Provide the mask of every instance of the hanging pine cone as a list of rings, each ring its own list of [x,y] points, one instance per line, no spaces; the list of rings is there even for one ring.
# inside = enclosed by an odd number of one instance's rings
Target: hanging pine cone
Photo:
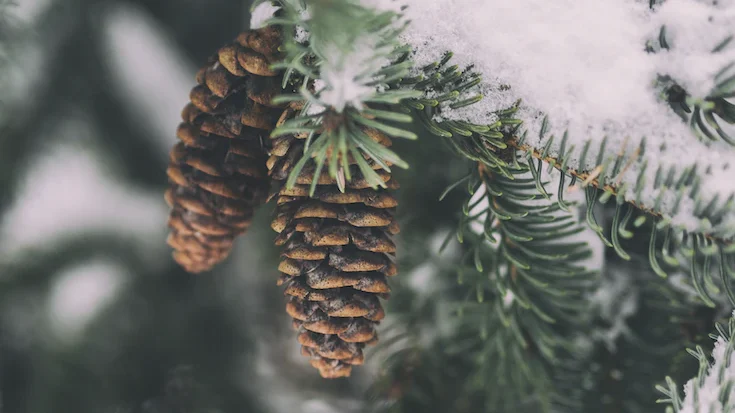
[[[191,101],[182,112],[183,123],[178,126],[177,135],[180,140],[171,151],[170,162],[167,172],[171,185],[164,196],[172,209],[169,221],[171,232],[166,242],[175,249],[173,258],[189,272],[206,271],[229,255],[235,237],[247,230],[255,210],[266,198],[269,185],[266,166],[267,154],[263,147],[282,110],[270,103],[273,97],[281,92],[281,75],[268,67],[278,59],[278,47],[281,43],[279,31],[271,26],[262,29],[243,32],[234,42],[223,47],[197,75],[197,85],[190,93]]]
[[[350,376],[352,366],[363,364],[363,347],[377,342],[376,326],[385,314],[378,298],[386,298],[390,290],[385,277],[395,275],[397,270],[392,258],[396,248],[390,237],[400,231],[394,215],[397,202],[390,191],[398,187],[396,181],[376,164],[373,168],[387,184],[387,189],[372,189],[363,177],[354,159],[349,159],[352,181],[346,182],[344,194],[339,190],[337,183],[326,171],[319,175],[315,195],[309,198],[309,188],[314,178],[315,165],[312,161],[303,168],[293,189],[286,189],[285,182],[294,165],[303,156],[304,136],[290,135],[274,139],[268,164],[269,172],[273,180],[281,183],[281,188],[273,195],[278,197],[276,214],[271,226],[278,234],[275,245],[285,245],[279,268],[281,275],[278,285],[285,285],[285,293],[288,298],[286,309],[299,333],[298,338],[303,355],[310,357],[310,362],[326,379]],[[366,133],[378,143],[390,146],[389,138],[376,130],[366,129]],[[296,115],[293,105],[283,113],[280,123]]]

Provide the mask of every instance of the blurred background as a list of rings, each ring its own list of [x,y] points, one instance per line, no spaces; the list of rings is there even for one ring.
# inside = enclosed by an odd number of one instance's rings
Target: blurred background
[[[173,262],[166,242],[168,210],[162,195],[167,183],[165,171],[181,109],[187,101],[197,68],[223,44],[248,27],[250,3],[246,0],[23,0],[0,2],[1,20],[0,207],[0,411],[5,412],[346,412],[359,410],[367,388],[380,373],[381,355],[368,353],[369,363],[347,380],[325,381],[301,358],[279,288],[275,286],[277,250],[268,224],[273,205],[262,208],[250,233],[238,241],[231,257],[211,273],[188,275]],[[460,199],[437,202],[440,191],[467,171],[464,163],[448,164],[445,151],[430,150],[431,145],[413,145],[407,150],[397,148],[412,165],[411,175],[401,170],[397,179],[422,176],[400,191],[404,235],[399,241],[400,265],[416,269],[402,275],[393,285],[399,299],[392,305],[421,309],[421,294],[440,287],[434,281],[440,262],[431,255],[441,241],[440,233],[451,227]],[[381,337],[400,337],[402,327],[389,318],[382,324]]]
[[[475,293],[474,284],[458,285],[456,275],[466,248],[453,243],[439,256],[438,249],[449,230],[455,229],[464,194],[455,190],[439,203],[441,191],[465,175],[471,165],[443,149],[444,141],[425,132],[417,143],[396,139],[394,148],[412,167],[396,172],[402,233],[397,237],[399,276],[391,279],[392,298],[385,303],[388,316],[380,325],[381,345],[367,352],[367,365],[354,370],[350,379],[323,380],[301,355],[276,281],[278,253],[269,224],[273,204],[261,208],[249,233],[237,241],[232,256],[210,273],[188,275],[172,261],[166,241],[168,208],[163,199],[169,150],[198,67],[248,25],[250,0],[15,0],[0,0],[0,363],[0,413],[75,413],[358,412],[379,394],[400,400],[393,412],[479,412],[491,393],[519,402],[503,380],[489,382],[490,390],[464,385],[486,372],[476,361],[483,347],[467,347],[457,332],[456,308]],[[642,252],[627,264],[592,235],[596,266],[606,265],[599,290],[587,300],[595,327],[589,338],[591,360],[580,371],[589,373],[576,390],[587,412],[660,412],[652,385],[670,373],[681,383],[696,373],[697,362],[683,351],[695,343],[712,349],[707,335],[716,319],[728,312],[703,309],[683,274],[664,280],[649,271],[646,237],[638,237],[625,249]],[[486,373],[505,375],[491,356]],[[612,220],[614,205],[607,205],[600,222]],[[465,322],[474,338],[481,326]]]

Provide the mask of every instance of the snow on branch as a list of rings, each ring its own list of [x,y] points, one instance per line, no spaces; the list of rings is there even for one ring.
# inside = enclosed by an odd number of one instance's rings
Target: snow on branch
[[[285,62],[277,64],[279,68],[294,70],[307,78],[306,87],[312,80],[313,86],[300,89],[304,101],[316,106],[311,112],[326,108],[341,114],[348,106],[361,111],[366,103],[394,103],[407,96],[417,96],[421,94],[402,91],[385,92],[391,82],[408,74],[409,62],[398,62],[406,53],[397,37],[407,24],[400,13],[400,4],[392,0],[369,0],[363,4],[357,0],[311,0],[307,1],[291,0],[281,0],[273,3],[261,2],[253,10],[252,26],[260,26],[270,22],[264,17],[282,7],[285,12],[275,20],[296,29],[295,34],[295,44],[285,46]]]
[[[657,385],[657,389],[669,397],[658,401],[672,404],[666,412],[687,413],[725,413],[735,411],[735,311],[727,329],[717,325],[718,335],[711,335],[715,342],[711,363],[700,346],[695,350],[688,350],[691,355],[698,359],[700,367],[698,376],[688,381],[683,388],[685,396],[682,401],[675,383],[672,379],[667,377],[667,387]]]
[[[272,3],[282,9],[270,19],[262,22],[259,16],[252,23],[280,25],[283,32],[282,60],[271,65],[272,69],[284,69],[284,93],[274,98],[273,103],[290,103],[297,112],[270,133],[273,138],[301,132],[307,136],[303,156],[291,171],[285,186],[292,188],[302,170],[310,160],[315,159],[315,174],[319,174],[323,167],[328,166],[329,175],[337,181],[339,189],[344,191],[345,183],[352,179],[348,159],[355,159],[363,177],[372,188],[385,187],[385,182],[364,159],[371,159],[383,170],[390,172],[390,165],[408,167],[402,159],[367,134],[377,131],[391,138],[416,139],[416,134],[394,123],[411,123],[412,118],[392,108],[403,100],[420,97],[423,92],[396,88],[396,80],[407,77],[412,64],[407,60],[408,50],[399,42],[399,35],[407,24],[401,16],[388,7],[389,1],[372,2],[366,6],[355,0],[280,0]],[[261,14],[260,7],[273,12],[260,1],[253,10]],[[316,189],[316,179],[311,188],[312,195]]]
[[[346,107],[351,106],[359,110],[363,110],[363,102],[375,94],[376,90],[374,82],[376,78],[375,74],[382,68],[389,65],[390,61],[386,58],[393,51],[391,46],[380,45],[381,37],[368,35],[358,38],[349,50],[345,53],[340,50],[338,46],[332,43],[327,43],[321,53],[323,60],[323,64],[321,68],[321,89],[317,91],[321,105],[334,108],[335,112],[342,113]]]
[[[735,93],[735,40],[735,1],[669,0],[652,8],[649,1],[569,0],[519,0],[511,2],[495,0],[402,0],[408,6],[404,13],[411,22],[402,39],[413,47],[416,68],[442,60],[444,52],[453,52],[452,62],[463,69],[469,67],[484,78],[479,87],[484,100],[455,109],[446,102],[441,105],[440,119],[485,124],[494,122],[493,113],[511,106],[519,99],[523,101],[516,115],[524,122],[520,131],[527,131],[525,144],[555,158],[564,155],[560,139],[567,132],[566,151],[573,146],[568,166],[579,171],[597,171],[603,179],[614,182],[623,197],[656,209],[676,227],[728,239],[735,236],[735,210],[732,206],[735,182],[731,177],[735,166],[735,149],[723,139],[735,135],[735,106],[731,103]],[[626,167],[613,176],[601,166],[609,157],[626,158]],[[681,92],[681,102],[673,102],[670,89],[674,84]],[[671,109],[674,103],[695,113]],[[463,92],[469,97],[478,90]],[[712,199],[716,205],[705,208]],[[645,150],[640,148],[645,137]]]

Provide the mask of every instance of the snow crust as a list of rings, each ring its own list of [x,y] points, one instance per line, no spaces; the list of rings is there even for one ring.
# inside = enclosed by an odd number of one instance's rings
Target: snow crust
[[[735,41],[717,54],[711,53],[712,49],[735,31],[735,1],[669,0],[651,10],[648,1],[630,0],[516,0],[512,2],[496,0],[403,0],[408,7],[405,13],[411,24],[402,39],[414,47],[416,67],[438,61],[447,50],[455,53],[451,62],[462,68],[471,66],[484,76],[481,91],[485,98],[478,104],[443,113],[443,117],[488,124],[492,111],[509,107],[519,98],[523,101],[519,115],[528,131],[527,143],[542,148],[551,135],[556,137],[549,154],[556,156],[564,130],[570,132],[567,147],[576,146],[569,166],[587,170],[594,169],[602,138],[608,137],[606,154],[624,153],[635,160],[616,181],[629,184],[628,198],[634,197],[633,188],[643,163],[647,161],[647,179],[643,194],[644,205],[652,206],[661,189],[653,190],[654,176],[660,165],[665,173],[674,165],[679,174],[688,166],[697,165],[702,179],[701,195],[707,201],[719,194],[720,203],[735,191],[735,180],[732,175],[735,164],[735,150],[724,142],[701,143],[660,97],[655,85],[658,75],[668,75],[690,91],[694,97],[705,97],[712,87],[714,75],[735,58]],[[725,216],[720,227],[703,229],[702,221],[694,215],[694,200],[685,199],[673,215],[675,194],[667,190],[661,210],[682,228],[731,236],[735,231],[735,207]],[[656,41],[662,24],[666,26],[670,48],[653,53],[645,52],[646,45]],[[586,140],[593,140],[584,165],[578,165],[580,152]],[[544,113],[550,120],[549,133],[541,137],[539,133]],[[644,156],[633,155],[643,136],[648,139]],[[362,0],[369,6],[373,1]]]

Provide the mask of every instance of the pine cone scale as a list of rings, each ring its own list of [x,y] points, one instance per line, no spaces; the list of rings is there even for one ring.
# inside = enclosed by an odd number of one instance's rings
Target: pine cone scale
[[[251,49],[265,56],[272,56],[277,54],[280,40],[280,33],[276,27],[269,26],[262,29],[253,31],[247,31],[242,33],[237,37],[236,41],[240,46]]]
[[[390,291],[386,278],[398,273],[392,258],[396,248],[391,236],[399,231],[394,215],[398,200],[389,192],[399,186],[387,171],[375,168],[386,188],[372,189],[353,160],[348,158],[352,179],[346,182],[344,193],[338,188],[337,180],[330,176],[326,167],[315,177],[316,166],[309,161],[299,174],[293,187],[286,187],[285,182],[303,153],[303,136],[288,135],[273,139],[271,155],[266,164],[272,179],[281,184],[272,195],[278,197],[277,208],[271,227],[278,233],[275,243],[283,246],[282,258],[278,268],[281,274],[278,284],[284,286],[284,293],[287,297],[287,313],[293,318],[302,352],[326,379],[350,376],[352,366],[364,364],[363,348],[377,341],[376,326],[386,315],[380,302]],[[390,140],[379,132],[366,130],[366,134],[381,144],[390,145]],[[282,123],[297,113],[297,107],[288,107],[277,122]],[[310,191],[315,179],[316,187],[312,197]]]
[[[189,272],[206,271],[228,256],[232,247],[234,238],[246,231],[250,225],[255,208],[266,200],[269,184],[263,142],[278,120],[279,110],[265,105],[274,96],[280,93],[280,73],[270,69],[270,64],[278,59],[277,51],[280,44],[280,34],[276,28],[244,32],[238,38],[251,39],[246,45],[236,41],[221,48],[205,67],[199,70],[196,77],[197,85],[191,90],[190,101],[181,112],[182,122],[175,132],[180,141],[172,150],[167,174],[172,184],[164,197],[172,209],[169,224],[171,232],[167,242],[174,249],[173,258]],[[249,47],[252,42],[257,48]]]

